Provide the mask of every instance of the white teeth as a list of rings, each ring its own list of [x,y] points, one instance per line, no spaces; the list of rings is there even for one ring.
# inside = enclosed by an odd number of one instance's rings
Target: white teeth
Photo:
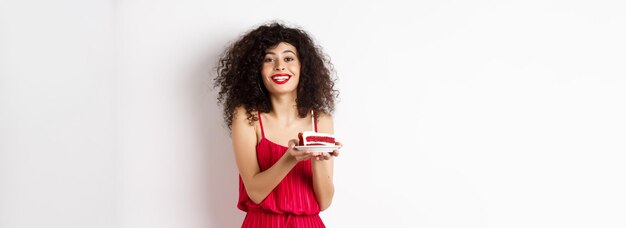
[[[284,81],[282,80],[286,80],[290,77],[288,76],[275,76],[277,77],[272,77],[273,80]]]

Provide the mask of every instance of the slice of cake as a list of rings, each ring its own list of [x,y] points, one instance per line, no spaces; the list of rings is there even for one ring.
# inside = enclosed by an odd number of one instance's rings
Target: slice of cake
[[[335,138],[334,136],[330,134],[320,133],[312,131],[305,131],[298,134],[299,140],[299,145],[302,146],[335,146]]]

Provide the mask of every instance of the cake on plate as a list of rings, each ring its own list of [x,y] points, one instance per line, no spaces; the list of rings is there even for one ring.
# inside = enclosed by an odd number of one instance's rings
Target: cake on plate
[[[299,146],[335,146],[335,138],[334,136],[330,134],[320,133],[312,131],[305,131],[298,134],[299,142]]]

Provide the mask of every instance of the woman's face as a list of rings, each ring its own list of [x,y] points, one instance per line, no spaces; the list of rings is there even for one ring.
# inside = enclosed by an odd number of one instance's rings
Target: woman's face
[[[293,45],[285,42],[282,42],[277,45],[266,50],[261,71],[263,82],[268,91],[272,94],[283,94],[293,92],[295,92],[298,85],[301,66],[300,60],[298,59],[297,50]]]

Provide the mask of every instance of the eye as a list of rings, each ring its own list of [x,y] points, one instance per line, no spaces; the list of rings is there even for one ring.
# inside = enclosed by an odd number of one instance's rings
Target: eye
[[[262,61],[265,62],[271,62],[274,60],[271,58],[266,58]]]
[[[291,57],[286,57],[285,60],[287,62],[292,61],[295,59]]]

